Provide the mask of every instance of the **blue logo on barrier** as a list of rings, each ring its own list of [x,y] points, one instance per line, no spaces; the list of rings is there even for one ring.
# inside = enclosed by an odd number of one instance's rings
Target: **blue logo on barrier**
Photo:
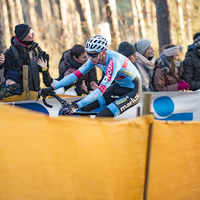
[[[174,103],[170,97],[166,96],[162,96],[154,100],[153,105],[153,107],[155,111],[161,118],[156,118],[155,116],[155,119],[163,120],[167,120],[180,121],[180,120],[189,121],[193,120],[193,114],[192,112],[186,113],[177,113],[173,114],[175,107]]]

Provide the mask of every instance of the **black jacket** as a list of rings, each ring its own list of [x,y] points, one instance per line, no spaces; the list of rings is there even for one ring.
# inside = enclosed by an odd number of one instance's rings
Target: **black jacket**
[[[68,51],[63,52],[62,57],[60,60],[59,65],[59,79],[57,80],[61,80],[64,76],[64,74],[68,69],[73,68],[77,70],[82,64],[81,64],[77,62],[72,58],[70,54],[71,50],[72,49],[66,50]],[[79,96],[80,96],[85,93],[85,92],[81,90],[81,85],[83,80],[85,80],[85,83],[88,88],[88,90],[92,90],[90,84],[93,80],[94,81],[97,83],[97,81],[96,68],[94,67],[87,73],[78,79],[75,83],[76,88],[75,90]],[[71,85],[64,89],[67,89],[73,85]]]
[[[16,59],[11,48],[7,49],[5,53],[5,73],[10,70],[15,69],[19,72],[20,76],[20,85],[22,90],[23,88],[23,65],[26,64],[28,65],[28,82],[29,90],[34,91],[38,91],[40,88],[40,78],[39,73],[42,73],[43,79],[43,81],[46,87],[50,87],[53,79],[50,77],[49,70],[45,71],[42,71],[42,69],[37,63],[38,58],[44,57],[42,58],[46,59],[49,63],[49,56],[43,51],[41,49],[38,45],[38,44],[34,42],[29,48],[21,43],[13,36],[11,40],[11,45],[15,47],[17,49],[18,53],[18,58]],[[48,68],[49,68],[49,64],[48,64]]]
[[[185,56],[185,58],[183,62],[183,72],[182,79],[189,83],[190,87],[191,88],[189,89],[194,91],[200,89],[200,52],[193,46],[195,45],[190,45],[188,48],[188,50]]]

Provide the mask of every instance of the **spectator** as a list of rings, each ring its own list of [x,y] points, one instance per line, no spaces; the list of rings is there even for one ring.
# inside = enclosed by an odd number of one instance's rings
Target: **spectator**
[[[5,58],[3,53],[1,50],[0,55],[0,85],[4,82],[5,78],[4,80],[4,72],[3,74],[4,68],[4,64]]]
[[[185,58],[183,62],[183,72],[182,79],[189,83],[190,87],[190,90],[195,91],[199,89],[200,89],[200,32],[195,34],[194,33],[193,40],[193,44],[192,44],[188,46],[188,50],[186,53]]]
[[[49,71],[49,55],[45,53],[46,52],[41,50],[41,49],[35,41],[34,43],[34,33],[30,26],[26,24],[20,24],[15,26],[15,34],[16,35],[11,38],[11,46],[5,53],[5,73],[13,69],[18,71],[20,76],[20,86],[23,91],[23,65],[28,65],[28,82],[29,90],[34,91],[38,91],[40,88],[40,78],[39,73],[42,73],[44,85],[48,87],[52,85],[51,84],[53,80],[50,76]],[[42,65],[40,65],[40,60],[42,63]]]
[[[61,80],[65,76],[76,71],[81,65],[85,64],[88,59],[87,53],[86,52],[84,46],[76,44],[70,49],[64,52],[63,51],[62,57],[59,63],[59,76],[58,80]],[[78,96],[81,96],[85,94],[89,94],[91,90],[92,91],[95,90],[98,86],[96,71],[96,70],[95,66],[94,68],[83,76],[79,78],[76,82],[65,87],[65,91],[74,85],[75,85],[75,91]]]
[[[156,91],[169,91],[188,90],[189,88],[189,84],[179,78],[181,78],[183,67],[179,55],[181,51],[182,53],[183,47],[180,45],[177,46],[173,44],[168,44],[162,47],[163,53],[161,53],[159,58],[156,61],[156,65],[154,73],[154,86]]]
[[[19,73],[15,70],[11,70],[7,72],[5,77],[6,81],[2,83],[1,87],[0,88],[0,100],[2,100],[4,98],[14,95],[21,95],[22,91],[21,93],[19,82]]]
[[[134,45],[131,44],[127,42],[122,42],[121,44],[120,42],[117,52],[120,53],[125,56],[133,63],[135,62],[136,56],[136,50],[134,46]]]
[[[140,40],[135,42],[134,45],[136,49],[136,57],[135,64],[139,71],[142,79],[142,92],[149,91],[154,91],[153,82],[152,77],[153,79],[153,73],[154,71],[156,58],[155,58],[153,46],[151,41],[147,39],[142,39]]]

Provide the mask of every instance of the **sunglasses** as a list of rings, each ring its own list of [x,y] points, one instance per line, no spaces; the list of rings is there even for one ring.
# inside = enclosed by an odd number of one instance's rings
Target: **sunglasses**
[[[93,58],[97,57],[99,53],[88,53],[87,51],[87,54],[88,56]]]

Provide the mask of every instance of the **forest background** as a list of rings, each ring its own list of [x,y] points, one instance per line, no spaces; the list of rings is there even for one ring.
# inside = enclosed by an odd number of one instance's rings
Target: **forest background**
[[[107,38],[110,44],[109,49],[116,51],[120,42],[127,41],[133,44],[136,41],[142,38],[150,39],[153,43],[156,57],[160,54],[162,46],[169,43],[180,44],[184,46],[184,50],[181,56],[183,60],[188,45],[194,42],[192,37],[195,32],[200,32],[200,0],[0,0],[0,49],[4,52],[10,45],[10,40],[14,33],[14,26],[20,23],[26,23],[30,25],[34,31],[35,35],[35,42],[39,43],[40,47],[50,55],[50,73],[53,78],[58,78],[58,64],[63,52],[76,44],[84,45],[91,36],[101,34]]]

